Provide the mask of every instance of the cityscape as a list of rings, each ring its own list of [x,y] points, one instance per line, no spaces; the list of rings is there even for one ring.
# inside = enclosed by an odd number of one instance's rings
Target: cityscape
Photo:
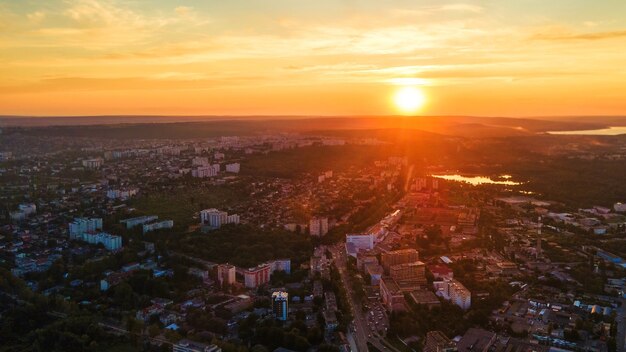
[[[353,1],[214,3],[191,0],[184,4],[156,1],[76,0],[22,3],[0,0],[0,43],[2,82],[0,86],[0,352],[34,351],[273,352],[626,352],[626,117],[624,2],[609,0],[601,4],[572,0],[549,3],[534,1]]]

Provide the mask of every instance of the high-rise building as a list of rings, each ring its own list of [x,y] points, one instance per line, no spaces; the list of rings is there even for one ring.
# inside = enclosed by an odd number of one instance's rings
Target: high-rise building
[[[256,288],[265,284],[269,282],[270,276],[271,268],[269,264],[262,264],[255,267],[244,270],[244,279],[245,287],[250,288]]]
[[[201,224],[207,225],[213,228],[218,228],[226,224],[239,224],[240,220],[239,215],[235,214],[228,215],[228,213],[224,211],[220,211],[214,208],[209,209],[205,209],[200,212],[200,218]]]
[[[418,285],[426,285],[425,267],[424,263],[418,261],[413,263],[407,263],[391,266],[389,271],[392,278],[398,282],[403,282],[412,283]]]
[[[70,239],[82,239],[82,235],[85,233],[94,233],[98,231],[101,231],[103,227],[103,223],[101,218],[76,218],[69,225],[69,235]]]
[[[219,265],[218,266],[218,280],[220,284],[220,286],[231,285],[235,283],[236,274],[236,270],[235,266],[228,264],[221,264]]]
[[[443,297],[444,299],[449,300],[453,303],[465,310],[469,309],[471,306],[471,292],[463,285],[458,281],[454,279],[449,280],[437,281],[436,280],[433,284],[435,290],[438,295]]]
[[[288,316],[288,292],[278,291],[272,294],[272,310],[277,320],[286,321]]]
[[[403,249],[386,252],[381,253],[381,263],[383,267],[386,271],[389,271],[390,267],[396,265],[409,263],[413,263],[419,261],[419,254],[417,250],[413,249]]]

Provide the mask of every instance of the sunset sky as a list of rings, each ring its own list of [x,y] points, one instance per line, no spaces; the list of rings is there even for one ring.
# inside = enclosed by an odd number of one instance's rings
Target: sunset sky
[[[391,101],[394,92],[404,86],[419,87],[427,99],[419,114],[434,115],[548,116],[553,115],[614,115],[626,113],[626,0],[482,0],[468,1],[418,0],[309,1],[291,0],[166,1],[160,0],[0,0],[0,114],[37,115],[147,114],[312,115],[398,114]]]

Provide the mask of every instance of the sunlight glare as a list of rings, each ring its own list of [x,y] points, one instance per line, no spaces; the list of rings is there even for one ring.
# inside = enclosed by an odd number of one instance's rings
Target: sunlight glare
[[[420,109],[424,104],[426,99],[424,93],[420,89],[411,86],[407,86],[400,89],[395,93],[393,98],[395,106],[403,113],[408,114],[413,113]]]

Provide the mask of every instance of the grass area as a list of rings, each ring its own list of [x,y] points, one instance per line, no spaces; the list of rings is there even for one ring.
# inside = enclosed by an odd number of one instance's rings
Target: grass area
[[[157,215],[161,219],[170,219],[174,221],[175,230],[186,230],[188,226],[199,222],[197,216],[200,210],[213,207],[222,210],[226,210],[235,203],[245,199],[246,195],[242,189],[236,185],[212,186],[208,187],[200,184],[195,184],[171,191],[157,192],[153,192],[149,194],[140,196],[132,201],[131,206],[136,208],[141,214],[150,215]]]

